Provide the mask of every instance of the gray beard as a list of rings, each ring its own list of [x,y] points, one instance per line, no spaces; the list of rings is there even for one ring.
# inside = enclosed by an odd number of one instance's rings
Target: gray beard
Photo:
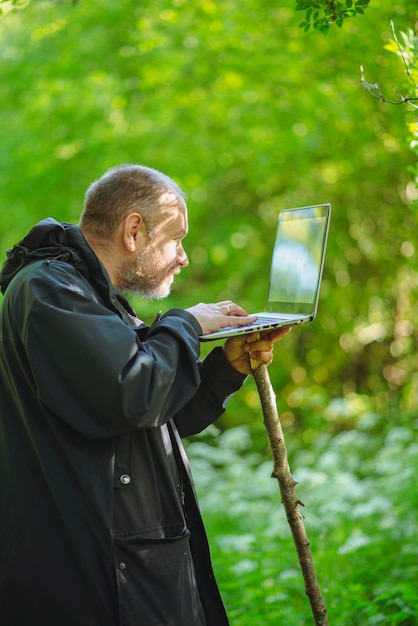
[[[147,251],[141,255],[141,262],[138,257],[128,262],[122,268],[119,275],[119,283],[121,287],[121,291],[141,296],[147,299],[153,300],[154,299],[159,300],[168,296],[171,292],[172,278],[167,276],[163,278],[156,276],[153,272],[152,254]]]

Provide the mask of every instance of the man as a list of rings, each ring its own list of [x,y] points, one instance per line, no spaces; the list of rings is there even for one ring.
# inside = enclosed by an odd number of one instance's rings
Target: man
[[[286,331],[273,332],[250,344],[248,338],[235,338],[214,349],[203,362],[199,362],[199,335],[233,324],[246,324],[250,319],[242,308],[230,301],[195,305],[185,310],[171,309],[149,327],[140,321],[120,292],[135,292],[149,298],[166,298],[176,274],[189,263],[182,242],[187,233],[187,211],[183,193],[170,178],[150,168],[130,164],[112,169],[88,188],[79,227],[45,219],[9,252],[0,276],[3,299],[0,322],[0,430],[1,508],[0,611],[3,626],[222,626],[228,622],[211,567],[207,541],[180,437],[198,433],[222,414],[227,396],[239,389],[250,370],[249,355],[270,364],[273,345]]]

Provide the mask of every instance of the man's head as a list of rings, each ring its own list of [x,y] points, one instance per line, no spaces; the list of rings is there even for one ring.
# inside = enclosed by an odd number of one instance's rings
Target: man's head
[[[154,169],[138,165],[123,165],[111,169],[98,180],[91,184],[86,193],[83,211],[80,220],[80,226],[87,240],[104,264],[115,286],[121,290],[135,292],[149,298],[162,298],[168,295],[175,275],[189,262],[182,246],[182,240],[187,234],[187,211],[182,190],[172,179]]]

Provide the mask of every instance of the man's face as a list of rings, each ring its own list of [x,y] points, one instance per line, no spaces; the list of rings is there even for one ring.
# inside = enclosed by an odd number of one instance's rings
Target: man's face
[[[161,219],[153,230],[144,246],[123,265],[120,272],[120,282],[122,291],[126,291],[141,295],[150,299],[162,299],[169,295],[175,275],[179,273],[182,267],[188,266],[188,259],[181,242],[188,232],[187,211],[184,202],[178,199],[171,193],[167,192],[160,197],[161,213]]]

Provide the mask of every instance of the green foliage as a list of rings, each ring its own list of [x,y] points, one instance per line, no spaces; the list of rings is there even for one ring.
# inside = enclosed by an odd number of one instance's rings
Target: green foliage
[[[298,25],[306,32],[312,27],[326,36],[333,23],[341,28],[346,18],[355,17],[359,14],[364,14],[365,9],[368,7],[370,0],[345,0],[341,2],[337,0],[296,0],[296,11],[305,11],[305,20]]]
[[[406,120],[410,138],[410,146],[416,157],[416,163],[409,168],[413,175],[415,183],[418,189],[418,123],[417,119],[418,103],[418,58],[417,54],[418,42],[418,35],[414,30],[410,28],[405,32],[401,31],[398,36],[396,32],[394,23],[391,22],[392,37],[385,46],[386,49],[398,56],[404,68],[404,75],[400,83],[391,87],[395,95],[390,97],[383,94],[382,89],[379,83],[370,83],[366,81],[364,74],[364,69],[361,65],[361,81],[365,90],[382,102],[394,105],[406,105]]]
[[[29,0],[0,0],[0,15],[9,11],[13,9],[19,8],[23,8],[28,4]]]
[[[399,420],[397,426],[388,429],[385,418],[365,413],[362,407],[357,428],[334,437],[320,435],[309,449],[292,454],[291,461],[299,498],[304,502],[304,522],[308,535],[321,589],[328,609],[330,623],[336,626],[402,625],[411,626],[417,623],[418,603],[416,592],[417,565],[415,539],[418,529],[416,514],[418,502],[416,484],[418,441],[418,422],[413,431]],[[287,623],[294,625],[311,623],[309,602],[303,593],[303,582],[276,482],[270,478],[273,463],[264,459],[253,449],[250,431],[244,426],[221,433],[215,430],[189,444],[188,449],[210,538],[217,576],[234,625]]]
[[[388,25],[393,18],[399,31],[407,33],[417,16],[409,0],[373,0],[362,20],[345,20],[343,29],[330,29],[327,37],[319,37],[314,28],[302,34],[292,0],[237,0],[189,2],[177,0],[47,2],[40,0],[21,11],[9,11],[0,18],[0,79],[2,86],[0,165],[0,249],[8,248],[39,220],[50,215],[60,220],[77,222],[86,186],[109,167],[122,162],[142,162],[172,175],[188,193],[190,232],[185,242],[191,265],[180,276],[169,299],[161,303],[132,299],[140,317],[151,322],[157,310],[231,298],[253,311],[262,307],[278,209],[330,201],[333,212],[318,314],[314,323],[294,330],[277,348],[270,375],[277,394],[293,468],[300,474],[300,498],[306,502],[306,521],[333,624],[349,625],[413,623],[404,613],[417,608],[412,593],[411,535],[417,510],[416,489],[406,471],[413,441],[395,445],[388,435],[392,426],[409,433],[418,405],[417,320],[418,316],[417,219],[412,204],[418,193],[412,173],[417,164],[403,110],[370,97],[362,88],[357,71],[362,64],[377,83],[403,85],[405,69],[397,54],[386,54],[382,47],[391,37]],[[254,624],[281,623],[294,625],[310,623],[292,543],[279,506],[278,489],[268,477],[270,460],[254,380],[250,380],[232,400],[218,428],[246,425],[244,457],[234,448],[235,429],[213,437],[224,442],[220,448],[204,448],[211,458],[230,462],[218,473],[208,468],[209,490],[202,494],[221,579],[234,625],[246,624],[246,610]],[[399,483],[384,472],[393,467],[398,456]],[[201,492],[204,484],[195,448],[193,455]],[[304,475],[315,483],[308,501]],[[370,499],[373,511],[361,518],[362,511]],[[379,489],[387,500],[375,500]],[[209,509],[211,491],[215,510]]]
[[[418,41],[418,36],[412,29],[408,29],[408,32],[400,32],[399,37],[396,33],[393,21],[391,25],[393,37],[385,46],[386,49],[396,54],[401,59],[405,72],[404,80],[402,82],[402,86],[406,91],[406,95],[402,95],[400,86],[393,87],[397,100],[387,98],[383,94],[379,83],[370,83],[366,81],[363,67],[361,67],[362,74],[361,81],[365,90],[382,102],[397,105],[406,105],[414,111],[418,108],[418,63],[416,54],[416,50]]]

